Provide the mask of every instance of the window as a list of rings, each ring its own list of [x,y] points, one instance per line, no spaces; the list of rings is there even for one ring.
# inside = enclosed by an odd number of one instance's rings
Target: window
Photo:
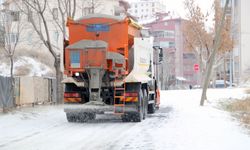
[[[12,21],[19,21],[20,17],[19,19],[20,15],[21,14],[17,11],[11,11],[11,14],[10,12],[12,19]]]
[[[83,10],[83,15],[87,15],[92,13],[92,8],[90,7],[85,7]]]
[[[71,68],[80,68],[80,51],[71,51],[70,54]]]
[[[28,37],[27,35],[27,40],[28,44],[32,45],[33,43],[33,32],[29,32]]]
[[[174,38],[175,36],[175,32],[173,31],[168,30],[170,31],[164,31],[164,37],[167,38]]]
[[[5,31],[4,27],[0,25],[0,44],[4,44],[5,42],[4,37]]]
[[[18,42],[18,37],[16,33],[8,33],[10,34],[6,34],[5,39],[5,41],[7,45],[14,44]]]
[[[53,16],[54,21],[55,20],[58,20],[58,8],[53,8],[52,12]]]
[[[135,4],[135,8],[137,8],[137,4]]]
[[[154,1],[152,4],[153,8],[155,5]]]
[[[160,42],[160,47],[164,48],[168,48],[169,46],[169,42],[168,42],[162,41],[164,42]]]
[[[32,21],[32,17],[33,17],[32,11],[29,11],[27,15],[27,19],[29,23],[30,22]]]
[[[175,42],[169,42],[169,48],[174,48],[175,46]]]

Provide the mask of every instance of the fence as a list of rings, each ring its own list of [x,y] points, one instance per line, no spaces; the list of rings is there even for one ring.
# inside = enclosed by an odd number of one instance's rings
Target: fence
[[[13,95],[11,93],[11,78],[7,77],[1,77],[0,75],[0,108],[3,108],[1,109],[5,108],[8,109],[6,108],[10,108],[14,107]]]
[[[56,80],[51,78],[37,77],[16,77],[15,80],[15,98],[11,97],[12,94],[10,94],[11,82],[10,78],[6,77],[0,77],[0,107],[3,108],[11,108],[17,105],[18,106],[33,104],[54,103],[56,103]]]

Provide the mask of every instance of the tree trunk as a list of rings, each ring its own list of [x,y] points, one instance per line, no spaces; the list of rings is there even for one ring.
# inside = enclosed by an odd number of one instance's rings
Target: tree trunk
[[[13,98],[13,104],[14,108],[16,104],[15,97],[15,80],[13,72],[14,68],[14,63],[13,56],[10,56],[10,63],[11,67],[10,70],[11,84],[11,90],[10,88],[11,92],[11,96],[9,96]]]
[[[225,22],[225,18],[227,7],[228,9],[229,0],[227,0],[223,11],[223,16],[220,22],[219,27],[216,31],[214,46],[212,53],[210,57],[210,59],[209,63],[206,68],[207,68],[205,77],[204,82],[202,94],[200,102],[200,105],[203,106],[204,104],[204,102],[206,98],[206,94],[208,86],[210,79],[211,74],[213,65],[214,64],[215,56],[219,48],[221,40],[221,32]]]
[[[60,61],[60,57],[57,57],[55,61],[56,78],[56,103],[58,104],[62,104],[63,102],[63,86],[61,82],[63,77],[61,70]]]

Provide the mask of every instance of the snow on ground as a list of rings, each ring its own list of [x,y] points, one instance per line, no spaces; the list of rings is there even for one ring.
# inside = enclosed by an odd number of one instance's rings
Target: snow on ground
[[[22,56],[18,58],[19,59],[15,61],[14,66],[14,74],[18,74],[17,75],[21,73],[21,75],[34,76],[42,76],[53,73],[50,67],[46,65],[41,63],[35,59],[30,57],[24,56]],[[5,63],[1,63],[0,66],[0,75],[5,76],[9,76],[10,74],[10,67],[9,65]]]
[[[201,94],[201,90],[172,91],[161,91],[161,97],[162,101],[161,108],[154,115],[148,115],[147,119],[140,123],[122,123],[119,117],[111,116],[98,116],[97,120],[86,123],[68,123],[63,112],[63,106],[41,106],[33,108],[24,108],[5,115],[0,115],[0,150],[16,149],[23,150],[43,150],[47,149],[60,150],[66,150],[70,149],[75,150],[233,150],[237,149],[242,150],[248,150],[250,146],[250,137],[247,133],[246,129],[242,128],[236,120],[233,120],[229,113],[215,107],[218,102],[227,98],[239,98],[244,96],[242,89],[217,89],[208,91],[209,103],[206,103],[204,107],[199,107],[199,99]]]

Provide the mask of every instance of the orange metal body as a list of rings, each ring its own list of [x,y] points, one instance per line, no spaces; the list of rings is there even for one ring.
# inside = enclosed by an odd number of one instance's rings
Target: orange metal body
[[[123,20],[117,20],[109,18],[88,18],[77,21],[69,20],[67,24],[69,31],[69,45],[70,45],[82,40],[101,40],[107,42],[108,46],[107,51],[120,53],[120,54],[124,55],[126,62],[126,70],[127,72],[128,61],[127,63],[129,50],[134,42],[134,37],[140,36],[140,29],[134,25],[130,19],[126,18]],[[77,49],[75,50],[80,52],[80,60],[81,60],[79,68],[70,68],[70,50],[66,49],[65,52],[65,74],[68,76],[72,76],[73,73],[78,72],[85,72],[86,62],[90,62],[95,66],[102,64],[104,69],[113,70],[110,66],[111,63],[110,60],[106,60],[103,63],[103,57],[104,53],[96,50],[91,50],[91,53],[85,54],[85,52]],[[92,24],[104,24],[109,25],[109,31],[99,32],[87,32],[87,26]]]

